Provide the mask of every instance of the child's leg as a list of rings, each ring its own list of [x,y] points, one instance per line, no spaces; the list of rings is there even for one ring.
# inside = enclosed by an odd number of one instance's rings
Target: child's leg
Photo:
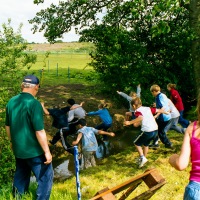
[[[90,167],[91,167],[91,161],[90,163],[91,157],[90,159],[91,155],[90,157],[91,154],[90,153],[92,152],[86,151],[84,152],[83,153],[84,165],[84,169],[86,169]]]
[[[135,145],[136,148],[138,152],[140,157],[144,156],[143,150],[141,146]]]
[[[60,134],[60,130],[58,130],[55,135],[54,135],[52,140],[49,142],[53,145],[54,145],[58,142],[56,141],[59,141],[61,137]]]
[[[94,158],[94,156],[95,152],[92,152],[91,156],[90,160],[91,158],[91,164],[92,166],[96,166],[95,156]]]
[[[147,146],[143,146],[143,151],[145,158],[147,155],[149,147]]]

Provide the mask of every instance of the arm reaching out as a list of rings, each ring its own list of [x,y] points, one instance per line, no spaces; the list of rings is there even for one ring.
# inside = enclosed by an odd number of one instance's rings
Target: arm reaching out
[[[105,135],[107,135],[113,137],[115,136],[115,133],[111,132],[108,132],[100,130],[99,129],[98,134]]]
[[[169,162],[171,166],[180,171],[185,169],[188,165],[190,160],[191,151],[190,140],[190,135],[192,134],[193,124],[193,122],[186,130],[184,137],[183,143],[182,146],[180,155],[174,154],[169,158]]]
[[[124,125],[126,126],[134,124],[132,125],[136,124],[137,127],[139,123],[140,124],[143,119],[143,117],[141,116],[137,117],[136,119],[129,121],[124,121]]]

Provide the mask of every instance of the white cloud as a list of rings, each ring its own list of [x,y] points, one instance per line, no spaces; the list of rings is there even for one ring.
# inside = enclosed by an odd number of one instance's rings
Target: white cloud
[[[42,4],[37,5],[33,4],[33,0],[0,0],[0,5],[1,3],[0,10],[0,30],[1,28],[1,24],[6,23],[10,17],[11,21],[11,25],[16,31],[19,26],[21,22],[23,24],[22,31],[22,35],[28,42],[32,42],[41,43],[47,42],[46,38],[43,35],[43,33],[37,33],[33,34],[31,30],[32,26],[28,21],[34,17],[36,13],[42,9],[46,8],[48,6],[52,3],[57,3],[60,1],[58,0],[47,0]],[[67,42],[74,41],[78,41],[79,37],[80,36],[76,35],[74,30],[72,30],[72,31],[64,35],[63,41]]]

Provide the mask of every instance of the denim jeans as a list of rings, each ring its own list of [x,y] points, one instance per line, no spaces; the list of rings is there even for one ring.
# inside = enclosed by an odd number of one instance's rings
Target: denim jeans
[[[182,199],[187,200],[199,200],[200,198],[200,184],[199,182],[191,181],[190,181],[188,185],[187,185],[185,189],[184,198]]]
[[[171,123],[170,119],[169,121],[163,121],[157,120],[158,128],[158,136],[156,136],[153,140],[153,144],[157,144],[155,143],[159,140],[157,139],[160,138],[161,142],[166,145],[171,145],[171,143],[167,136],[165,128],[165,127],[169,126],[167,125]]]
[[[167,133],[168,130],[173,130],[179,133],[185,134],[184,133],[184,128],[181,127],[177,125],[178,123],[179,117],[175,118],[173,118],[169,121],[171,122],[166,125],[168,126],[166,126],[164,131]]]
[[[37,198],[35,199],[40,200],[49,200],[52,186],[53,182],[53,170],[52,163],[47,165],[44,164],[44,163],[46,159],[44,155],[42,155],[32,158],[24,159],[16,158],[16,169],[14,177],[13,188],[13,194],[14,196],[18,196],[23,195],[26,191],[27,193],[30,181],[31,171],[35,175],[37,183],[38,184],[36,194]]]
[[[183,111],[179,111],[180,115],[178,123],[184,128],[187,128],[189,124],[189,121],[183,118]]]

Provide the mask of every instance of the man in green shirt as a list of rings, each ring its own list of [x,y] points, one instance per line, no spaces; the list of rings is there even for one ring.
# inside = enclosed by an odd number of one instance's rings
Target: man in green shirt
[[[38,184],[37,191],[36,190],[37,200],[48,200],[50,197],[51,190],[53,182],[53,177],[52,156],[49,149],[45,130],[44,129],[43,114],[43,110],[41,105],[39,101],[35,99],[37,93],[39,88],[39,79],[33,75],[29,75],[24,78],[21,86],[23,91],[19,94],[11,98],[8,103],[6,109],[6,117],[5,126],[8,137],[10,140],[12,145],[12,149],[15,156],[16,162],[16,169],[14,177],[13,188],[13,192],[14,196],[24,194],[28,189],[30,181],[31,171],[36,176],[36,180]]]

